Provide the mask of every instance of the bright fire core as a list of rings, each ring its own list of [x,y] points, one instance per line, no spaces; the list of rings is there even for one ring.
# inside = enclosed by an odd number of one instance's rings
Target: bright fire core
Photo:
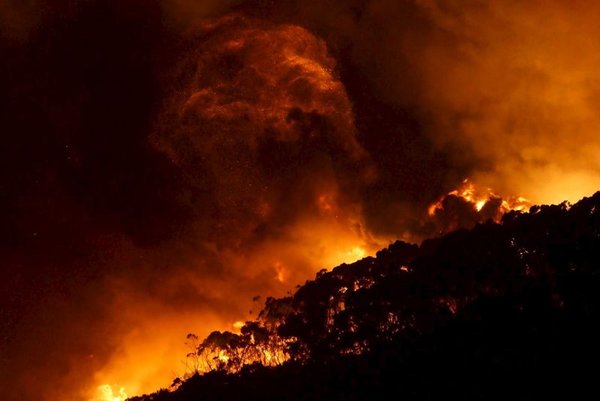
[[[153,333],[152,338],[133,336],[125,341],[123,347],[126,351],[105,368],[101,377],[104,383],[96,387],[89,401],[124,401],[128,395],[147,393],[168,387],[176,376],[186,376],[185,368],[182,362],[190,350],[185,348],[184,337],[187,332],[197,330],[201,338],[213,330],[231,330],[237,333],[247,319],[240,315],[228,322],[210,319],[207,315],[200,313],[192,316],[176,317],[166,322],[156,324],[163,328],[162,332],[154,326],[144,327],[142,332]],[[297,249],[287,249],[287,253],[281,255],[280,261],[270,262],[266,265],[266,269],[272,269],[271,280],[281,294],[300,282],[301,277],[308,278],[323,267],[330,268],[340,264],[353,262],[375,252],[381,244],[368,245],[355,231],[331,222],[326,214],[324,221],[310,225],[311,230],[303,226],[296,228],[298,242]],[[302,259],[311,267],[311,272],[294,272],[294,258],[301,253],[309,254],[309,259]],[[270,363],[284,357],[267,350],[264,354],[264,363]],[[278,248],[274,247],[263,250],[268,256]],[[310,237],[310,233],[316,233],[319,242],[314,242]],[[261,264],[264,258],[247,262]],[[218,359],[225,362],[227,357],[219,354]],[[242,263],[231,258],[231,263]],[[203,327],[208,331],[202,333]],[[260,295],[271,295],[269,292]],[[259,305],[248,305],[253,308]]]
[[[97,389],[97,396],[96,401],[123,401],[127,399],[127,395],[124,388],[120,387],[118,390],[114,390],[112,386],[108,384],[103,384],[105,385],[100,385]]]
[[[484,207],[489,202],[495,199],[501,200],[499,208],[499,216],[510,211],[527,211],[532,205],[529,200],[521,196],[505,198],[496,194],[490,189],[483,190],[475,186],[469,179],[465,179],[459,187],[445,195],[428,207],[428,216],[433,216],[439,211],[444,209],[444,201],[447,196],[454,196],[460,198],[472,205],[477,212],[481,212]]]

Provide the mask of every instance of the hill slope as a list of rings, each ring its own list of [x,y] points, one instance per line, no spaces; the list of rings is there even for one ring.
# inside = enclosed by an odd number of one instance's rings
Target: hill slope
[[[566,204],[535,207],[528,213],[508,213],[499,225],[491,222],[423,242],[420,246],[397,242],[372,257],[318,274],[315,280],[306,282],[290,297],[267,300],[258,320],[246,323],[239,334],[216,331],[199,344],[197,353],[192,355],[196,364],[213,370],[203,375],[197,374],[178,384],[178,389],[135,398],[139,401],[266,400],[371,400],[394,398],[421,400],[446,398],[530,400],[559,395],[572,397],[594,390],[596,365],[600,359],[600,196],[599,192],[571,206]]]

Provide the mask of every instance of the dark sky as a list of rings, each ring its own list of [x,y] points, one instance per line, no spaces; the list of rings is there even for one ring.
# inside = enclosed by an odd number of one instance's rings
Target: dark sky
[[[581,2],[509,1],[491,5],[481,1],[444,1],[328,0],[309,5],[302,1],[89,0],[85,1],[7,0],[0,5],[0,250],[0,386],[4,400],[87,400],[99,383],[125,386],[130,395],[163,386],[181,370],[179,353],[188,330],[203,334],[246,318],[254,295],[281,294],[325,267],[369,253],[396,237],[419,241],[432,227],[424,222],[428,205],[469,177],[477,184],[509,196],[522,195],[536,202],[572,201],[599,188],[600,167],[597,105],[600,98],[598,9]]]

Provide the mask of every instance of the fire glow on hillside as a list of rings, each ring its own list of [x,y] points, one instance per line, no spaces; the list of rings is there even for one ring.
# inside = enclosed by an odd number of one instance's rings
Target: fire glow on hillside
[[[364,0],[351,1],[169,0],[10,1],[0,2],[0,127],[4,131],[0,175],[0,252],[6,268],[0,270],[0,387],[5,401],[114,401],[167,386],[193,364],[203,371],[226,364],[240,367],[238,351],[249,352],[247,360],[270,365],[287,359],[279,342],[261,343],[245,323],[256,319],[268,296],[282,297],[320,271],[371,256],[397,239],[415,243],[461,228],[469,228],[540,203],[575,201],[600,187],[600,117],[598,113],[600,50],[600,6],[577,2],[547,1],[472,2]],[[188,332],[204,340],[214,329],[239,334],[240,346],[228,354],[206,345],[199,361],[186,361]]]
[[[437,214],[445,211],[445,202],[447,203],[449,198],[454,198],[461,199],[471,206],[476,212],[497,222],[499,221],[502,215],[510,211],[528,211],[532,204],[529,200],[521,196],[512,197],[505,199],[501,196],[496,194],[489,189],[482,191],[475,187],[473,183],[466,178],[457,189],[451,191],[430,205],[427,211],[429,216],[433,217]]]

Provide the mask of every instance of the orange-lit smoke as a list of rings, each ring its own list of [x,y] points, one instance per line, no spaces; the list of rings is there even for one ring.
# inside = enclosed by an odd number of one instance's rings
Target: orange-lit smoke
[[[153,143],[190,176],[190,186],[199,193],[209,188],[213,209],[198,233],[218,257],[232,266],[243,264],[247,275],[268,274],[292,285],[306,278],[305,272],[374,251],[378,244],[366,231],[357,194],[358,187],[372,179],[374,174],[367,155],[357,139],[351,103],[336,73],[336,64],[329,54],[325,43],[299,26],[271,24],[234,15],[204,24],[200,30],[198,46],[182,63],[185,79],[181,87],[175,88]]]
[[[536,202],[572,201],[597,189],[600,179],[600,117],[595,111],[600,92],[598,76],[600,7],[579,2],[545,1],[468,2],[371,0],[346,3],[331,0],[309,4],[291,1],[282,9],[284,24],[233,15],[205,23],[193,18],[182,24],[196,35],[181,61],[150,142],[171,161],[186,180],[181,202],[193,210],[190,227],[153,251],[132,248],[115,257],[115,265],[130,264],[129,258],[142,259],[155,266],[124,277],[106,307],[113,315],[106,324],[115,323],[114,350],[82,396],[97,401],[137,394],[168,386],[173,377],[183,375],[187,332],[202,336],[215,329],[230,329],[233,323],[254,317],[260,303],[251,301],[255,295],[281,295],[322,268],[363,257],[386,244],[389,236],[419,239],[428,234],[481,221],[483,215],[497,220],[499,211],[525,206],[519,195]],[[443,188],[416,208],[405,199],[418,198],[414,193],[385,193],[392,181],[381,184],[370,205],[363,197],[380,178],[378,156],[365,150],[373,132],[357,132],[353,107],[332,54],[340,55],[365,77],[371,91],[418,122],[409,128],[430,139],[433,149],[449,156],[430,170],[448,169]],[[219,3],[172,0],[165,3],[176,21],[193,5],[193,17],[223,10]],[[420,225],[431,200],[434,225]],[[456,187],[465,175],[472,179],[437,202],[437,197]],[[400,167],[387,175],[410,181]],[[501,199],[485,189],[480,195],[476,188],[489,188],[508,198]],[[388,227],[373,229],[373,215]],[[420,153],[424,146],[416,146],[410,151]]]
[[[513,197],[506,199],[502,199],[502,197],[496,194],[490,189],[483,191],[476,188],[474,184],[467,179],[464,179],[460,187],[443,196],[428,207],[428,215],[432,217],[437,213],[444,210],[444,200],[451,196],[459,198],[472,205],[473,210],[481,213],[486,206],[496,201],[497,205],[495,208],[499,214],[492,216],[492,220],[498,221],[502,214],[512,211],[527,211],[531,206],[531,202],[523,197]]]
[[[179,260],[165,260],[169,272],[156,278],[158,286],[153,302],[126,279],[118,295],[123,311],[116,308],[120,318],[132,323],[132,329],[120,331],[121,342],[104,368],[98,371],[87,395],[94,401],[120,397],[120,389],[131,395],[167,387],[172,379],[185,374],[185,333],[192,332],[202,337],[214,329],[231,330],[242,321],[256,317],[262,301],[251,301],[255,295],[282,295],[320,270],[363,258],[387,243],[368,234],[356,188],[374,177],[368,156],[356,138],[352,107],[324,42],[299,26],[270,24],[229,15],[200,27],[197,47],[181,62],[182,86],[173,88],[152,140],[154,146],[169,157],[188,178],[190,204],[201,198],[193,228],[183,237],[146,257],[156,260],[176,252]]]
[[[465,179],[458,188],[451,191],[441,197],[427,208],[428,219],[424,220],[430,234],[434,232],[445,233],[460,228],[471,228],[476,224],[491,220],[499,223],[503,215],[511,211],[526,212],[532,205],[530,201],[523,197],[503,197],[494,193],[490,188],[484,189],[478,188],[469,179]],[[433,222],[435,228],[429,226]]]
[[[384,243],[370,232],[357,189],[378,179],[370,158],[357,138],[351,102],[336,72],[336,63],[324,42],[300,26],[252,20],[241,16],[229,16],[200,26],[197,41],[181,63],[180,84],[174,87],[152,140],[155,147],[166,154],[189,177],[189,204],[200,203],[194,232],[186,241],[196,244],[197,254],[189,254],[189,261],[205,267],[220,260],[217,276],[183,275],[199,293],[216,288],[240,310],[252,306],[249,300],[258,293],[278,295],[312,275],[315,270],[366,255]],[[434,1],[400,2],[382,0],[365,2],[361,14],[351,19],[343,6],[332,7],[343,17],[328,18],[327,4],[303,9],[298,18],[316,30],[353,42],[351,57],[385,100],[414,113],[424,134],[430,138],[436,148],[450,153],[450,164],[468,167],[475,187],[490,188],[509,198],[498,199],[487,191],[480,196],[467,187],[457,190],[461,221],[453,214],[436,213],[448,208],[441,203],[432,210],[443,230],[480,221],[482,214],[497,220],[499,211],[520,206],[501,203],[522,196],[535,202],[571,201],[598,188],[600,169],[598,129],[600,124],[594,105],[597,97],[598,44],[590,38],[600,34],[596,22],[599,10],[556,3],[517,2],[453,4]],[[392,231],[401,237],[412,228],[397,223],[416,210],[399,207],[400,216],[388,215]],[[448,187],[456,185],[456,178],[449,174]],[[230,324],[245,317],[232,317]]]
[[[372,32],[357,47],[355,57],[367,71],[372,71],[372,82],[389,101],[415,111],[423,122],[423,128],[439,149],[453,149],[453,165],[475,162],[471,177],[477,185],[493,187],[498,193],[514,196],[522,195],[535,202],[575,201],[597,189],[600,182],[600,115],[596,112],[599,98],[600,34],[600,6],[582,1],[550,1],[452,2],[433,0],[410,2],[379,0],[367,2],[363,16],[354,27],[355,32]],[[387,54],[385,62],[374,54]]]

